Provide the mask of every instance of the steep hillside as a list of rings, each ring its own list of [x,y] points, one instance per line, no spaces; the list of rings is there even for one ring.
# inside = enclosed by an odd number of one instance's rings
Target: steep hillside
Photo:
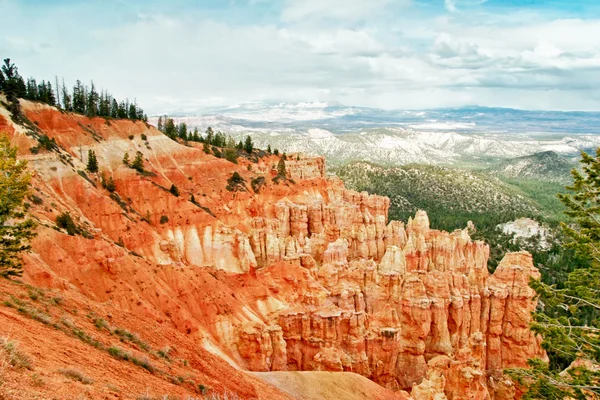
[[[325,178],[325,160],[296,154],[286,160],[283,172],[277,156],[256,157],[256,163],[241,157],[237,164],[203,153],[203,149],[173,141],[145,122],[83,117],[24,100],[25,125],[16,125],[6,110],[0,108],[0,130],[7,132],[32,171],[32,191],[26,207],[39,226],[30,253],[26,254],[23,282],[2,281],[0,313],[1,336],[8,336],[2,347],[2,395],[8,399],[34,398],[56,392],[64,398],[155,398],[169,394],[176,396],[234,395],[244,399],[289,399],[299,381],[278,388],[243,371],[323,371],[359,373],[382,387],[364,392],[363,398],[407,397],[406,390],[417,400],[443,396],[507,399],[518,395],[520,389],[502,376],[503,368],[524,367],[528,358],[545,356],[538,337],[529,331],[530,311],[535,308],[534,293],[527,282],[540,277],[528,253],[509,253],[491,275],[487,269],[489,249],[483,242],[471,240],[466,229],[450,233],[431,229],[426,212],[420,211],[409,222],[388,221],[389,198],[347,190],[339,178]],[[331,382],[315,374],[315,391],[329,394]],[[85,172],[89,154],[96,154],[100,172]],[[357,384],[354,378],[333,374],[339,386]]]
[[[485,224],[492,220],[494,224],[511,220],[513,217],[530,215],[538,212],[535,204],[517,191],[511,188],[498,179],[479,173],[468,170],[429,166],[415,165],[392,168],[387,168],[364,162],[356,162],[341,168],[336,172],[349,188],[359,191],[366,191],[390,197],[390,218],[401,220],[405,220],[417,210],[421,209],[428,210],[429,217],[435,225],[445,229],[455,229],[466,225],[467,221],[472,220],[476,225]]]

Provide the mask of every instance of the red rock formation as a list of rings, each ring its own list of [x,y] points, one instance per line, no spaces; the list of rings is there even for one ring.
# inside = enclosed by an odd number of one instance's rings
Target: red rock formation
[[[33,185],[43,203],[30,209],[42,226],[27,263],[26,279],[34,284],[78,292],[95,301],[114,302],[122,310],[173,326],[233,365],[255,371],[348,371],[358,373],[392,390],[413,390],[414,399],[428,399],[501,398],[512,391],[497,384],[503,368],[524,366],[528,358],[544,356],[538,338],[529,331],[530,313],[535,306],[528,279],[540,277],[527,253],[508,254],[492,276],[487,272],[488,246],[470,239],[466,229],[449,233],[431,229],[425,212],[420,211],[405,224],[387,220],[389,198],[346,190],[338,178],[326,178],[324,159],[293,155],[285,162],[289,180],[276,183],[271,179],[279,158],[267,156],[248,170],[249,161],[240,159],[239,165],[203,153],[200,148],[182,146],[141,122],[111,121],[59,113],[50,107],[24,102],[27,117],[58,143],[62,150],[26,156],[34,172]],[[68,211],[95,239],[74,238],[52,229],[57,213]],[[88,149],[96,151],[102,174],[113,176],[117,188],[114,194],[101,188],[99,175],[83,175]],[[139,174],[121,163],[125,151],[132,155],[139,150],[144,156],[147,174]],[[248,191],[229,192],[226,180],[236,171],[246,180]],[[265,185],[255,194],[249,185],[250,179],[265,177]],[[13,130],[9,132],[15,141],[34,140]],[[175,197],[165,189],[176,183],[182,196]]]

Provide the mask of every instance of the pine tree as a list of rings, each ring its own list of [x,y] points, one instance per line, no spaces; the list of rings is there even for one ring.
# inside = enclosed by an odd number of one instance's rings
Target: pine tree
[[[162,116],[159,116],[157,124],[157,129],[162,132],[163,132],[163,121]]]
[[[94,151],[90,149],[88,152],[87,171],[91,172],[89,173],[94,173],[98,172],[98,164],[95,152]]]
[[[62,86],[62,96],[63,108],[64,110],[69,112],[73,111],[72,104],[72,99],[65,85],[63,79]]]
[[[268,144],[267,149],[267,153],[270,154],[272,153],[272,149],[270,144]]]
[[[21,109],[19,101],[19,97],[25,97],[27,94],[26,86],[19,74],[17,68],[14,63],[11,63],[9,58],[4,59],[4,64],[1,68],[5,79],[3,86],[3,90],[9,103],[9,110],[16,121],[20,121],[21,117]]]
[[[172,118],[168,118],[166,121],[165,125],[165,129],[164,133],[169,137],[173,139],[175,139],[175,138],[177,134],[177,129],[175,125],[174,121]]]
[[[116,99],[113,98],[111,101],[111,106],[110,117],[114,119],[120,118],[119,117],[119,105]]]
[[[30,219],[26,219],[23,208],[23,201],[29,190],[30,176],[27,172],[27,163],[22,160],[17,160],[17,149],[11,146],[8,137],[2,135],[0,139],[0,257],[0,276],[8,277],[22,275],[22,263],[20,257],[21,252],[31,249],[27,242],[35,236],[34,228],[36,224]]]
[[[174,184],[173,183],[169,190],[170,193],[177,197],[179,197],[180,193],[176,185]]]
[[[138,119],[137,108],[135,102],[131,104],[130,104],[128,108],[128,119],[134,120]]]
[[[129,162],[130,162],[129,158],[129,154],[126,152],[124,155],[123,160],[123,164],[129,166]]]
[[[279,161],[277,166],[278,176],[284,178],[287,176],[285,162],[283,158],[282,157]]]
[[[99,98],[98,91],[97,93],[93,80],[87,96],[86,111],[86,116],[93,117],[98,115],[98,102]]]
[[[201,138],[199,134],[197,126],[196,128],[195,126],[191,140],[196,142],[200,142],[201,140]]]
[[[206,142],[204,142],[203,147],[203,149],[204,153],[209,154],[210,154],[211,151],[210,148],[209,144]]]
[[[38,87],[35,79],[30,77],[27,81],[27,94],[26,98],[33,101],[37,101],[39,98],[38,91]]]
[[[178,129],[178,135],[181,139],[186,140],[187,140],[188,135],[187,134],[187,126],[185,122],[183,122],[179,124]]]
[[[251,154],[253,150],[253,142],[251,137],[249,136],[247,136],[244,143],[244,150],[249,154]]]
[[[206,135],[205,139],[208,144],[213,144],[214,134],[214,133],[213,129],[209,126],[206,130]]]
[[[597,148],[595,158],[582,151],[581,172],[575,169],[572,171],[573,185],[567,187],[569,194],[559,194],[559,198],[567,208],[566,214],[572,218],[575,224],[562,224],[563,231],[569,239],[567,247],[575,250],[577,255],[590,261],[588,267],[577,266],[569,275],[562,289],[536,281],[531,284],[540,296],[540,301],[544,306],[543,311],[538,311],[534,316],[533,331],[541,334],[544,338],[543,346],[547,351],[550,358],[550,364],[537,360],[530,360],[531,370],[513,370],[508,372],[521,383],[529,387],[524,399],[546,398],[551,399],[576,398],[596,398],[600,393],[600,371],[596,368],[600,363],[600,276],[600,148]],[[560,372],[576,359],[582,361],[581,366],[565,374]]]
[[[144,172],[144,165],[143,154],[139,151],[138,151],[134,160],[132,164],[131,163],[131,167],[141,173]]]
[[[86,100],[85,89],[80,80],[77,80],[73,90],[72,103],[74,113],[85,114]]]
[[[56,106],[56,102],[55,93],[49,80],[46,85],[46,103],[52,106]]]

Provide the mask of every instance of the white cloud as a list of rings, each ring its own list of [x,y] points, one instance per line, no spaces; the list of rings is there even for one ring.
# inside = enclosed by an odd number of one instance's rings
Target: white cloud
[[[294,22],[305,21],[308,19],[333,19],[346,21],[364,19],[380,11],[387,5],[391,3],[409,4],[409,0],[286,0],[281,19],[285,22]]]
[[[450,1],[459,12],[424,15],[407,6],[407,1],[377,0],[288,0],[273,21],[243,24],[195,11],[168,12],[143,9],[117,23],[109,16],[100,15],[91,23],[88,16],[100,13],[94,4],[70,8],[53,8],[33,15],[18,2],[5,0],[2,8],[10,13],[1,29],[0,54],[14,59],[25,75],[46,79],[62,75],[72,84],[77,77],[87,81],[91,78],[120,97],[134,97],[150,112],[186,110],[253,101],[338,101],[349,104],[394,108],[414,108],[479,104],[493,106],[600,109],[600,37],[600,19],[553,19],[529,12],[515,12],[504,15],[470,11],[466,4],[474,4],[480,0]],[[254,0],[254,8],[273,4],[272,0]]]
[[[456,12],[458,11],[454,0],[444,0],[444,2],[446,9],[450,12]]]

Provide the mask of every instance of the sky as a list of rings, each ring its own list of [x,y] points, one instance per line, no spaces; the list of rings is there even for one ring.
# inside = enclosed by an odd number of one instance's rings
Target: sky
[[[555,110],[600,110],[600,0],[309,0],[0,0],[0,58],[10,57],[23,76],[54,80],[55,75],[71,86],[77,78],[108,90],[117,97],[134,99],[150,114],[169,112],[196,112],[209,108],[256,102],[339,102],[347,105],[393,109],[419,109],[472,105]]]

